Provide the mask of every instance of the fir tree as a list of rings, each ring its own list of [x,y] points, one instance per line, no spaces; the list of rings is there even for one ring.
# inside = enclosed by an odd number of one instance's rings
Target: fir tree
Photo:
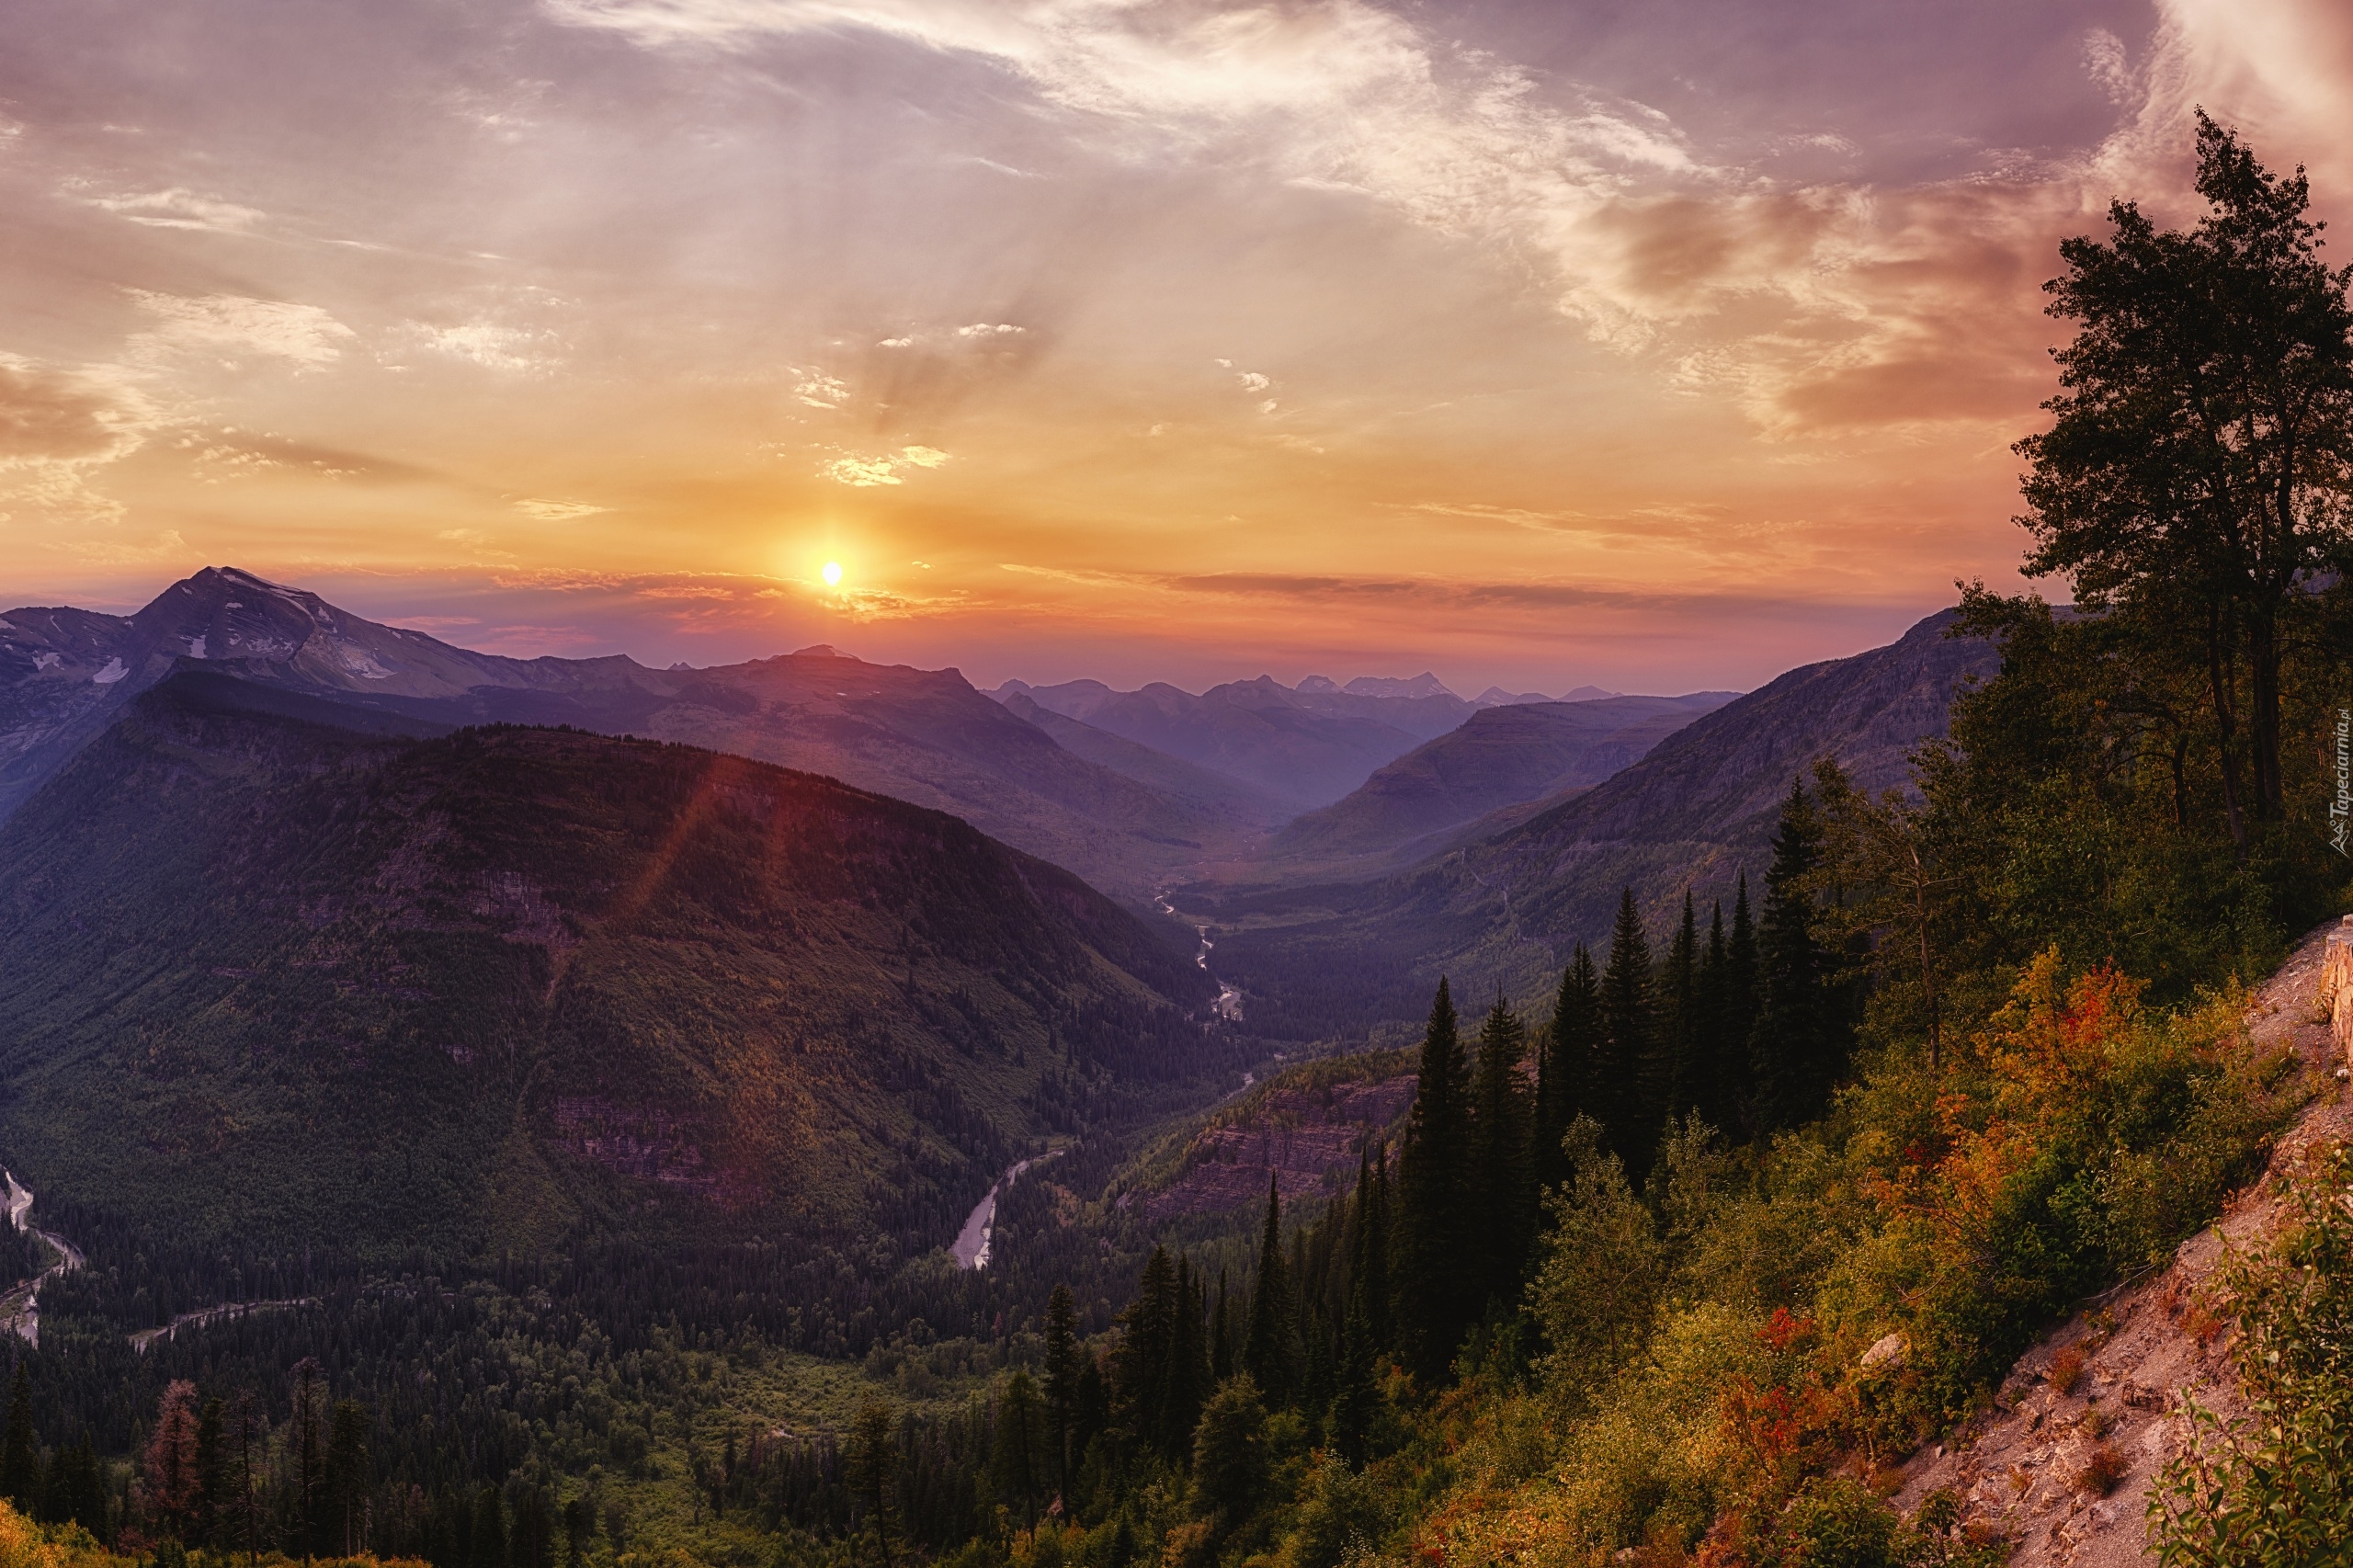
[[[1689,1049],[1690,1108],[1704,1120],[1720,1131],[1731,1127],[1731,1082],[1727,1076],[1725,1042],[1729,956],[1722,901],[1713,903],[1708,937],[1699,953],[1693,988],[1693,1013]],[[1741,1048],[1745,1055],[1745,1037],[1742,1036]]]
[[[1793,784],[1774,838],[1759,941],[1759,997],[1751,1052],[1760,1130],[1768,1131],[1797,1124],[1818,1113],[1844,1062],[1844,1050],[1828,988],[1827,958],[1817,935],[1818,919],[1809,881],[1821,862],[1821,827],[1801,781]]]
[[[1222,1383],[1235,1371],[1235,1326],[1233,1320],[1227,1272],[1222,1266],[1219,1272],[1217,1297],[1211,1323],[1211,1366],[1213,1383]]]
[[[1017,1508],[1022,1528],[1039,1517],[1042,1507],[1041,1462],[1044,1417],[1036,1387],[1027,1372],[1017,1369],[1008,1378],[997,1403],[990,1466],[991,1485],[999,1498]]]
[[[469,1534],[468,1568],[507,1568],[506,1533],[504,1506],[497,1488],[484,1483],[476,1493]]]
[[[1049,1452],[1051,1476],[1058,1495],[1067,1494],[1071,1457],[1070,1434],[1080,1354],[1074,1298],[1067,1283],[1057,1283],[1050,1295],[1046,1321],[1043,1371],[1050,1435]]]
[[[1385,1143],[1375,1141],[1367,1179],[1360,1179],[1357,1205],[1361,1217],[1357,1249],[1351,1259],[1351,1297],[1356,1309],[1361,1311],[1367,1323],[1367,1354],[1375,1356],[1392,1346],[1392,1282],[1390,1255],[1394,1224]]]
[[[1346,1317],[1340,1342],[1335,1392],[1326,1423],[1332,1445],[1352,1470],[1361,1469],[1369,1455],[1370,1435],[1379,1397],[1374,1370],[1371,1330],[1365,1312],[1362,1293],[1358,1292]]]
[[[854,1419],[844,1458],[844,1480],[862,1508],[873,1532],[877,1554],[883,1568],[892,1563],[890,1506],[899,1456],[893,1432],[894,1425],[889,1406],[878,1397],[869,1395],[861,1404]]]
[[[1529,1116],[1520,1063],[1526,1053],[1526,1029],[1498,997],[1482,1027],[1472,1079],[1473,1115],[1470,1175],[1473,1203],[1468,1220],[1482,1248],[1474,1276],[1483,1309],[1486,1300],[1516,1298],[1534,1220],[1527,1160]]]
[[[1408,1367],[1431,1382],[1443,1377],[1479,1305],[1470,1300],[1471,1238],[1461,1218],[1470,1195],[1470,1077],[1446,982],[1440,981],[1424,1041],[1415,1099],[1409,1113],[1399,1165],[1392,1260],[1398,1339]]]
[[[1603,1054],[1596,1076],[1596,1097],[1607,1110],[1599,1119],[1611,1146],[1637,1186],[1648,1168],[1661,1130],[1643,1088],[1643,1067],[1651,1057],[1656,1025],[1650,951],[1638,907],[1630,886],[1624,890],[1613,930],[1610,954],[1600,981]]]
[[[1174,1290],[1175,1309],[1169,1338],[1168,1363],[1164,1376],[1160,1438],[1161,1449],[1173,1460],[1180,1459],[1188,1447],[1202,1405],[1210,1392],[1210,1362],[1203,1290],[1188,1257],[1179,1256]]]
[[[7,1417],[5,1447],[0,1447],[0,1494],[29,1517],[39,1506],[39,1454],[34,1432],[28,1376],[26,1365],[19,1359],[14,1374]]]
[[[1686,1115],[1692,1102],[1695,1081],[1695,1041],[1699,1028],[1698,976],[1699,947],[1692,898],[1687,887],[1680,919],[1657,977],[1658,1019],[1645,1089],[1654,1121],[1662,1127],[1668,1119]]]
[[[1133,1438],[1156,1445],[1163,1429],[1165,1379],[1174,1335],[1176,1269],[1165,1248],[1156,1245],[1146,1262],[1132,1299],[1120,1316],[1122,1334],[1117,1356],[1116,1381],[1119,1417]]]
[[[1299,1357],[1295,1303],[1281,1244],[1279,1189],[1272,1172],[1243,1358],[1244,1368],[1268,1401],[1280,1407],[1293,1392]]]
[[[1727,942],[1721,993],[1719,1051],[1723,1069],[1723,1092],[1727,1128],[1736,1119],[1753,1132],[1757,1129],[1756,1092],[1751,1043],[1755,1036],[1758,1004],[1759,955],[1744,872],[1738,878],[1732,925]]]
[[[1602,1051],[1599,980],[1587,949],[1580,942],[1563,972],[1552,1019],[1547,1030],[1539,1066],[1539,1077],[1531,1134],[1531,1179],[1540,1194],[1553,1187],[1567,1173],[1562,1141],[1578,1115],[1596,1115],[1595,1074]]]
[[[1246,1373],[1220,1387],[1204,1413],[1193,1448],[1192,1464],[1197,1497],[1202,1510],[1222,1528],[1239,1525],[1255,1509],[1267,1480],[1266,1444],[1267,1407]]]

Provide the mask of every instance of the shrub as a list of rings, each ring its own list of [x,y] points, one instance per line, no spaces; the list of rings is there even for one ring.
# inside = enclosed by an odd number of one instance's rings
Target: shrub
[[[2071,1344],[2060,1347],[2052,1357],[2046,1374],[2048,1383],[2062,1395],[2071,1393],[2079,1381],[2087,1358],[2080,1345]]]
[[[2095,1444],[2073,1472],[2071,1480],[2077,1490],[2094,1497],[2108,1495],[2129,1470],[2129,1465],[2120,1451],[2112,1444],[2103,1441]]]
[[[2343,1562],[2343,1543],[2353,1539],[2353,1215],[2343,1199],[2353,1184],[2353,1150],[2340,1144],[2310,1151],[2286,1184],[2281,1227],[2272,1246],[2250,1256],[2227,1251],[2217,1278],[2224,1303],[2240,1326],[2232,1356],[2248,1408],[2264,1412],[2260,1422],[2223,1422],[2191,1401],[2192,1442],[2161,1471],[2150,1499],[2151,1532],[2168,1568],[2296,1568]]]

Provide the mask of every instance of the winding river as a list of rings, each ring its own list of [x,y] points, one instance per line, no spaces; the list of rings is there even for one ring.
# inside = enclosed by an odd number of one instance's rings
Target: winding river
[[[1009,1167],[970,1214],[949,1250],[960,1268],[971,1270],[985,1269],[990,1259],[995,1212],[1000,1194],[1029,1168],[1056,1156],[1062,1152],[1057,1150],[1021,1160]]]

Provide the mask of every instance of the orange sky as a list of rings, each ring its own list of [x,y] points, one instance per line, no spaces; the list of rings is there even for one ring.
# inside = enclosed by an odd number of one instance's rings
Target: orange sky
[[[2011,580],[2016,439],[2049,387],[2039,282],[2118,193],[2180,220],[2192,102],[2240,126],[2272,164],[2310,163],[2323,210],[2353,210],[2353,14],[2340,0],[1620,6],[1351,0],[512,0],[473,6],[17,0],[0,24],[0,600],[126,608],[201,563],[236,563],[478,648],[720,662],[826,641],[870,658],[960,665],[977,680],[1404,675],[1432,667],[1460,690],[1737,687],[1889,638],[1972,575]]]

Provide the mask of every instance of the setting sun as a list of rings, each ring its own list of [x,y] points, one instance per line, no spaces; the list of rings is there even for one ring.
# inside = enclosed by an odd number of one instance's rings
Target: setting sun
[[[843,569],[837,562],[828,562],[823,567],[821,575],[828,587],[838,586],[843,578]]]

